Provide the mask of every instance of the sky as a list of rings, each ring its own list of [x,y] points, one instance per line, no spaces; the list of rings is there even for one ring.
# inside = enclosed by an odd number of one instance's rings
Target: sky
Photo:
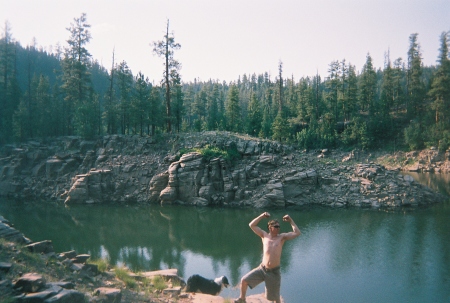
[[[135,76],[140,71],[153,82],[160,83],[163,70],[163,59],[152,54],[151,42],[164,39],[167,21],[169,19],[169,30],[182,47],[173,55],[182,65],[180,72],[183,82],[216,80],[230,82],[244,75],[261,74],[268,72],[273,80],[277,77],[279,62],[283,64],[283,77],[292,77],[297,81],[303,77],[319,74],[326,77],[331,62],[345,60],[361,71],[366,60],[367,53],[371,55],[375,68],[383,68],[385,60],[385,55],[388,51],[392,62],[399,57],[406,61],[410,35],[417,32],[424,65],[435,65],[439,52],[441,32],[450,31],[450,0],[241,0],[30,0],[0,0],[0,29],[2,38],[6,21],[11,29],[12,37],[23,46],[31,45],[34,38],[38,46],[50,51],[58,44],[65,47],[70,36],[68,29],[75,19],[86,13],[92,37],[86,47],[93,57],[109,70],[111,66],[113,50],[116,63],[125,61]]]

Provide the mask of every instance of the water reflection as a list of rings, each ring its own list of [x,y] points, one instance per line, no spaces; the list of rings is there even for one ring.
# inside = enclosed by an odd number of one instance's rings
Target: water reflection
[[[402,172],[402,174],[409,175],[413,177],[415,181],[447,195],[450,196],[450,174],[442,174],[428,173],[406,172]]]
[[[302,236],[285,244],[282,260],[282,293],[286,302],[443,302],[450,298],[450,203],[447,202],[427,208],[412,208],[395,211],[348,209],[335,210],[318,208],[307,208],[299,210],[271,210],[272,217],[281,218],[287,211],[302,229]],[[225,274],[235,286],[243,274],[261,261],[262,247],[261,240],[248,228],[248,224],[261,210],[182,207],[139,206],[133,207],[95,205],[66,207],[52,203],[13,203],[0,200],[0,213],[34,241],[51,239],[57,252],[75,249],[78,253],[90,253],[94,258],[109,257],[111,264],[125,264],[134,270],[141,271],[170,268],[177,268],[184,278],[196,273],[211,277]],[[228,289],[223,296],[235,297],[239,293],[237,289]],[[282,223],[282,232],[290,230],[288,223]],[[264,291],[260,288],[248,293],[256,293]]]
[[[187,251],[207,256],[222,264],[229,263],[234,270],[234,275],[239,276],[238,269],[241,264],[247,262],[253,263],[260,259],[260,251],[256,249],[241,249],[249,246],[260,247],[258,240],[248,229],[249,216],[248,212],[228,209],[205,209],[190,207],[130,207],[97,205],[93,206],[74,206],[66,208],[56,204],[48,203],[40,205],[26,203],[10,204],[10,209],[2,213],[30,238],[36,241],[52,239],[56,251],[76,250],[78,252],[89,253],[95,258],[108,257],[113,265],[123,263],[135,270],[152,270],[164,268],[178,268],[182,273],[186,262],[183,253]],[[27,225],[32,221],[32,228]]]

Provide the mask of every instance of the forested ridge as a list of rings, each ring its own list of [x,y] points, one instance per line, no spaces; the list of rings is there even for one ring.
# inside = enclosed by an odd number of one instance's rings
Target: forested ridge
[[[163,69],[155,72],[162,76],[161,84],[154,84],[142,73],[133,74],[125,61],[115,63],[112,49],[113,65],[108,69],[102,66],[87,50],[91,36],[86,16],[82,14],[79,18],[75,18],[68,28],[67,45],[50,51],[31,45],[23,46],[14,39],[9,25],[6,21],[0,42],[0,143],[4,144],[39,138],[75,135],[90,138],[101,135],[121,134],[128,135],[156,135],[163,132],[185,132],[209,130],[223,130],[295,144],[301,148],[356,148],[417,149],[434,146],[444,151],[450,147],[450,83],[449,32],[441,33],[439,55],[436,66],[424,66],[418,33],[409,35],[409,47],[405,52],[405,58],[391,58],[387,50],[385,56],[384,68],[374,68],[371,56],[367,53],[365,65],[358,68],[345,60],[330,62],[327,76],[312,75],[298,80],[283,74],[283,63],[278,61],[278,74],[245,74],[228,83],[217,80],[183,82],[180,73],[181,64],[176,59],[176,50],[181,47],[169,31],[169,21],[167,21],[167,31],[162,40],[150,43],[149,52],[161,57]]]

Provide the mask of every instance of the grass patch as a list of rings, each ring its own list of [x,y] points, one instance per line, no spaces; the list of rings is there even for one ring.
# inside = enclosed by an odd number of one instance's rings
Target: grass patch
[[[152,283],[154,287],[154,288],[160,291],[161,291],[166,288],[166,283],[162,276],[156,276],[152,278]]]
[[[100,272],[104,272],[109,268],[110,264],[109,265],[109,260],[105,258],[100,258],[102,259],[95,259],[91,260],[91,258],[88,263],[97,265],[98,269]]]
[[[224,160],[232,162],[241,158],[241,156],[237,150],[237,148],[235,147],[225,150],[219,148],[215,146],[206,145],[205,147],[188,149],[184,148],[179,151],[180,155],[180,157],[184,154],[191,152],[197,152],[203,155],[204,158],[209,161],[210,160],[214,158],[222,157]]]
[[[43,276],[47,282],[51,282],[58,281],[67,276],[70,272],[57,261],[55,257],[45,258],[39,254],[30,252],[25,246],[24,244],[19,244],[14,242],[10,242],[4,239],[0,239],[0,261],[13,264],[10,270],[2,275],[2,279],[6,280],[8,279],[12,281],[16,279],[25,273],[36,272]],[[0,290],[0,302],[16,302],[17,298],[13,298],[14,293],[7,288]]]
[[[116,277],[125,283],[125,285],[129,288],[136,288],[137,284],[136,280],[132,277],[130,276],[129,271],[129,270],[123,267],[115,267],[114,270]]]

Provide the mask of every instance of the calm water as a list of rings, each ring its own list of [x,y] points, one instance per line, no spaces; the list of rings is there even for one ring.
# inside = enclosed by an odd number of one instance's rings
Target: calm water
[[[301,228],[302,236],[285,244],[282,263],[282,295],[287,303],[306,302],[450,302],[450,202],[446,201],[433,207],[395,211],[348,209],[335,210],[319,208],[296,210],[271,211],[273,217],[281,218],[285,213],[289,213]],[[232,284],[236,285],[243,274],[261,262],[261,240],[248,228],[248,223],[263,211],[233,209],[153,206],[145,207],[101,206],[103,205],[67,207],[52,203],[14,203],[1,200],[0,213],[34,241],[51,239],[57,252],[75,250],[80,253],[90,253],[94,258],[108,257],[113,264],[124,264],[136,271],[177,268],[180,276],[186,279],[193,274],[200,274],[211,278],[226,274]],[[233,287],[222,292],[223,297],[237,297],[239,290]],[[261,293],[264,289],[261,285],[248,293]],[[282,222],[282,231],[289,231],[289,224]]]

